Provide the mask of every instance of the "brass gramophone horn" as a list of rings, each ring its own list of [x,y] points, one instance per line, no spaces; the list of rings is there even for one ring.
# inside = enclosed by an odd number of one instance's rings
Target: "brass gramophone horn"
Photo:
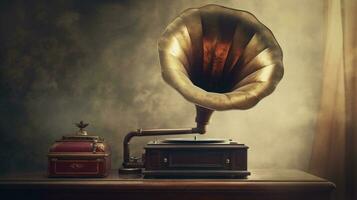
[[[139,172],[144,164],[136,158],[130,157],[129,148],[129,141],[135,136],[205,133],[205,126],[214,110],[245,109],[251,108],[267,95],[271,94],[283,75],[282,52],[271,31],[261,23],[251,14],[245,11],[237,10],[215,5],[208,5],[200,8],[186,10],[167,27],[158,43],[160,62],[162,69],[162,75],[165,81],[183,95],[184,98],[196,105],[196,127],[183,129],[154,129],[133,131],[127,134],[123,142],[124,149],[123,153],[124,161],[120,173]]]
[[[187,9],[168,26],[160,39],[158,43],[160,62],[162,69],[162,75],[165,81],[174,88],[187,100],[195,104],[197,111],[196,121],[200,126],[207,123],[213,110],[248,109],[254,106],[263,98],[272,93],[283,75],[282,51],[270,30],[257,20],[255,16],[248,12],[215,5],[209,5],[196,9]]]

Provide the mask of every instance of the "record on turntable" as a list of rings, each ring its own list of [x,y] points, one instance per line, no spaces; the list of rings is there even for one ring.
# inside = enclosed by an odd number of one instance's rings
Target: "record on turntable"
[[[212,114],[216,110],[221,111],[234,109],[245,110],[253,107],[261,100],[273,92],[283,75],[282,51],[271,31],[252,14],[248,12],[211,4],[203,7],[187,9],[170,24],[159,39],[158,45],[161,69],[163,78],[167,83],[175,89],[187,100],[196,106],[196,126],[192,128],[170,129],[140,129],[128,133],[123,140],[123,164],[120,173],[142,173],[147,177],[222,177],[245,177],[250,174],[247,169],[247,146],[234,141],[214,138],[203,139],[191,138],[175,138],[151,141],[145,147],[145,153],[141,159],[130,156],[129,142],[134,137],[185,134],[205,134],[207,125]]]

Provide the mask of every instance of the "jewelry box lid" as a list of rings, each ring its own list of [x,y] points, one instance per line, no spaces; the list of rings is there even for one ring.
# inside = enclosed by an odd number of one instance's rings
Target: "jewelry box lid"
[[[94,154],[98,156],[106,156],[110,155],[111,150],[109,145],[105,143],[104,139],[98,136],[90,135],[84,130],[89,124],[82,121],[78,122],[80,123],[76,123],[76,125],[79,129],[75,134],[62,136],[60,140],[55,141],[55,143],[50,147],[48,157],[65,156],[77,156],[81,155]]]

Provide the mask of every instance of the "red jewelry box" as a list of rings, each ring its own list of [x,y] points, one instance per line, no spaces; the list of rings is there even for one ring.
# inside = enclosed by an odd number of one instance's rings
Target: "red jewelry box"
[[[76,125],[81,129],[74,135],[63,136],[62,139],[57,141],[50,147],[48,155],[48,177],[104,177],[108,175],[111,167],[111,153],[110,146],[104,142],[104,139],[98,136],[89,136],[86,131],[82,130],[89,124],[84,124],[82,121]]]

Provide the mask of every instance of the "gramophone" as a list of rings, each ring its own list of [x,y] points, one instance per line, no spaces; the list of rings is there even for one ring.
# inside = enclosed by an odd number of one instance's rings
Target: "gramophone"
[[[211,115],[215,110],[220,111],[235,109],[245,110],[254,106],[262,99],[273,92],[283,75],[282,50],[270,30],[253,15],[246,11],[233,9],[215,5],[208,5],[198,8],[187,9],[169,24],[158,42],[159,55],[163,79],[187,100],[196,106],[196,127],[179,129],[152,129],[146,130],[140,129],[128,133],[124,138],[123,145],[124,161],[118,173],[143,173],[145,177],[233,177],[244,178],[250,174],[247,168],[247,146],[232,140],[219,139],[175,138],[150,141],[145,147],[145,153],[141,159],[130,156],[129,145],[130,140],[135,136],[173,135],[180,134],[204,134]]]

